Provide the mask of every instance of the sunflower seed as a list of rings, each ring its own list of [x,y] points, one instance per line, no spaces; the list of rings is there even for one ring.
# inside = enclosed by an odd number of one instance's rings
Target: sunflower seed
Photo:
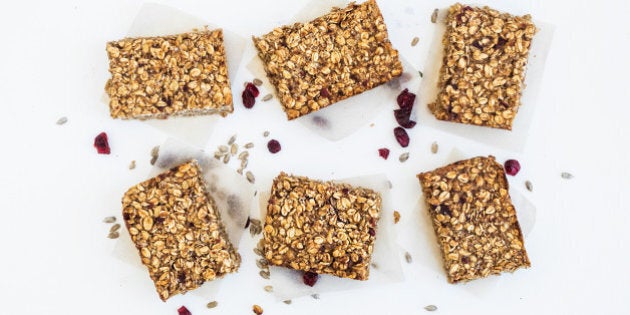
[[[269,265],[269,262],[264,258],[262,258],[257,260],[257,266],[260,265],[259,268],[262,269],[268,269]]]
[[[239,159],[243,160],[248,158],[249,157],[249,153],[248,151],[244,151],[242,152],[238,155],[238,159]]]
[[[130,171],[131,170],[135,169],[136,165],[136,161],[134,160],[132,160],[129,165],[128,167]]]
[[[315,293],[317,294],[312,294],[311,296],[312,298],[317,300],[321,298],[320,297],[319,294]]]
[[[566,172],[562,172],[561,175],[562,178],[565,179],[572,179],[574,176],[570,173]]]
[[[223,163],[225,164],[229,163],[230,159],[230,155],[228,154],[227,154],[223,156]]]
[[[427,311],[436,311],[437,309],[438,308],[434,305],[428,305],[423,308]]]
[[[531,192],[532,190],[533,192],[533,185],[528,179],[525,183],[525,186],[527,190]]]
[[[250,226],[250,234],[252,237],[257,235],[261,233],[262,231],[261,221],[256,219],[251,219]]]
[[[234,143],[232,145],[231,143],[230,152],[232,156],[235,156],[237,154],[238,150],[238,144]]]
[[[265,291],[268,292],[273,292],[273,287],[270,285],[266,285],[264,288]]]
[[[218,160],[221,160],[221,157],[225,154],[220,152],[218,152],[218,151],[214,153],[214,158]]]
[[[59,118],[56,123],[58,125],[64,125],[68,121],[67,117],[64,116],[64,117]]]
[[[217,301],[212,301],[207,304],[207,308],[211,309],[217,307],[218,303]]]
[[[270,132],[268,131],[264,131],[263,135],[264,137],[268,137],[270,134]]]
[[[150,154],[151,154],[151,158],[150,163],[152,165],[154,165],[157,160],[159,156],[159,150],[160,146],[157,146],[153,147]]]
[[[261,270],[259,273],[260,276],[264,279],[269,279],[270,277],[270,272],[265,270]]]
[[[237,173],[240,175],[243,175],[243,168],[241,167],[237,169]]]
[[[256,78],[253,80],[253,84],[257,86],[261,86],[263,82],[261,82],[263,81],[257,78]]]
[[[292,300],[285,300],[282,302],[288,305],[292,303]]]
[[[219,152],[223,153],[227,153],[229,149],[228,146],[224,145],[222,145],[218,147],[219,151]]]
[[[264,102],[266,102],[272,99],[273,95],[272,97],[272,94],[268,94],[266,95],[262,98],[263,103]]]
[[[375,269],[378,269],[378,265],[375,263],[371,263],[371,267]]]
[[[404,152],[406,153],[401,154],[399,158],[399,161],[402,163],[406,162],[408,160],[409,156],[409,152]]]
[[[227,145],[231,145],[235,142],[236,138],[236,135],[233,135],[233,137],[232,135],[228,141]]]
[[[253,184],[254,182],[255,184],[255,178],[252,172],[251,171],[247,171],[246,173],[246,177],[249,182]]]
[[[436,24],[437,20],[439,9],[436,8],[432,13],[431,18],[431,22]]]
[[[410,253],[409,252],[405,252],[405,259],[407,263],[412,263],[412,257]]]
[[[113,225],[110,229],[110,233],[112,233],[116,232],[120,229],[121,225],[117,223]]]
[[[423,78],[423,72],[422,71],[418,71],[420,77]]]
[[[245,169],[246,168],[248,164],[248,160],[246,159],[242,159],[241,162],[241,169]]]
[[[112,232],[108,234],[108,238],[113,239],[117,239],[119,237],[119,233],[117,232]]]
[[[244,228],[247,229],[249,226],[251,222],[251,220],[249,216],[248,215],[246,223]]]
[[[435,154],[437,153],[439,148],[438,143],[434,141],[431,145],[431,151],[434,155]]]
[[[106,216],[103,220],[104,223],[114,223],[116,221],[116,217],[114,216],[108,216],[107,218]]]
[[[256,255],[260,256],[264,256],[263,255],[262,250],[257,247],[253,249],[253,251]]]
[[[254,147],[254,143],[250,142],[244,145],[245,150],[246,149],[250,149]]]
[[[414,37],[411,43],[411,45],[412,47],[417,45],[419,41],[419,37]]]

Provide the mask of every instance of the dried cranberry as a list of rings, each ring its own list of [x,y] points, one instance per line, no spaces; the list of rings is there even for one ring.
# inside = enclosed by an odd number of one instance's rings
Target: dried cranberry
[[[317,281],[319,276],[318,274],[314,272],[308,271],[303,274],[303,280],[304,284],[305,284],[312,287],[313,286],[314,286]]]
[[[387,160],[390,152],[390,150],[386,148],[380,148],[382,149],[378,149],[379,155],[381,157],[386,160]]]
[[[281,146],[279,142],[277,140],[273,139],[269,141],[267,145],[269,152],[270,152],[274,154],[280,151],[281,150]]]
[[[409,142],[410,140],[408,135],[404,128],[400,127],[396,127],[394,130],[394,134],[399,144],[403,147],[407,147],[409,144]]]
[[[501,37],[498,37],[497,43],[494,47],[496,48],[494,49],[501,49],[507,42],[507,40]]]
[[[373,228],[369,228],[368,230],[368,234],[371,236],[375,236],[376,233],[374,229]]]
[[[320,90],[320,94],[322,97],[329,98],[331,96],[327,88],[326,89],[325,87]]]
[[[97,150],[98,154],[110,154],[110,147],[108,143],[108,138],[106,132],[102,132],[96,136],[94,140],[94,146]]]
[[[248,82],[245,89],[247,91],[254,97],[258,97],[259,95],[259,91],[257,87],[252,83]]]
[[[399,125],[403,127],[408,129],[412,128],[416,125],[416,121],[410,120],[411,110],[411,108],[403,108],[395,110],[394,111],[394,115]]]
[[[243,91],[242,95],[243,105],[247,108],[251,108],[254,106],[255,102],[255,98],[253,94],[249,91],[247,89]]]
[[[409,93],[408,89],[404,89],[398,96],[397,98],[397,102],[401,109],[405,109],[408,108],[410,112],[415,100],[416,96],[414,93]]]
[[[178,310],[178,314],[181,315],[192,315],[192,314],[185,306],[181,306]]]
[[[514,176],[519,172],[521,167],[519,162],[517,160],[511,159],[509,160],[507,160],[504,165],[506,172],[509,175]]]

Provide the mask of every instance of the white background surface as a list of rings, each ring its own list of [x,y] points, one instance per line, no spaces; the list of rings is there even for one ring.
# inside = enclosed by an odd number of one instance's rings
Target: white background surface
[[[287,122],[277,103],[258,103],[253,110],[245,110],[240,103],[241,82],[252,79],[242,66],[233,83],[236,112],[218,124],[206,148],[210,150],[236,133],[241,144],[252,140],[257,146],[249,161],[259,189],[268,189],[271,179],[281,170],[319,178],[330,179],[385,172],[393,181],[393,195],[403,220],[397,225],[399,245],[414,256],[413,264],[404,264],[405,282],[357,291],[322,294],[320,301],[307,297],[294,300],[292,305],[282,304],[261,289],[266,284],[258,275],[251,252],[254,242],[247,234],[240,245],[244,263],[238,275],[228,275],[217,297],[178,296],[164,303],[159,300],[147,275],[112,257],[115,241],[106,238],[109,226],[101,222],[104,216],[120,214],[120,197],[128,187],[148,177],[150,149],[166,140],[166,135],[141,122],[112,120],[101,98],[108,75],[105,42],[124,37],[143,1],[20,1],[4,2],[0,14],[2,45],[0,52],[0,85],[2,116],[0,139],[4,169],[0,176],[1,245],[0,314],[174,314],[183,303],[195,314],[251,314],[251,304],[260,304],[267,314],[423,314],[425,304],[438,305],[437,314],[630,314],[629,203],[625,197],[630,189],[628,135],[628,86],[630,29],[626,24],[630,11],[626,1],[487,1],[489,5],[516,13],[527,13],[556,26],[528,143],[522,153],[505,152],[418,126],[411,130],[410,160],[401,165],[396,158],[402,152],[391,135],[395,122],[388,109],[358,133],[335,143],[314,135],[302,125]],[[537,222],[525,242],[533,267],[500,277],[495,287],[484,290],[446,283],[425,216],[417,213],[420,193],[414,174],[443,165],[449,150],[455,146],[470,156],[494,154],[500,161],[517,157],[524,168],[509,183],[522,191],[537,205]],[[304,6],[305,1],[255,1],[233,0],[225,2],[207,1],[163,1],[249,38],[250,34],[262,34],[283,23]],[[395,47],[418,69],[423,65],[433,25],[428,21],[433,8],[451,4],[443,1],[379,1]],[[109,133],[112,155],[97,155],[91,143],[101,130]],[[261,133],[268,129],[284,146],[280,154],[268,154]],[[382,161],[375,150],[384,145],[393,149],[389,161]],[[432,156],[428,148],[433,141],[440,142],[440,153]],[[567,181],[559,178],[562,171],[572,172],[576,178]],[[206,311],[206,302],[217,299],[219,308]],[[532,180],[535,192],[524,191],[523,181]],[[389,23],[411,15],[416,23]],[[62,127],[54,123],[63,115],[70,121]],[[412,48],[409,43],[414,36],[420,36],[420,44]],[[139,163],[134,171],[126,169],[132,159]],[[249,42],[246,54],[252,53]]]

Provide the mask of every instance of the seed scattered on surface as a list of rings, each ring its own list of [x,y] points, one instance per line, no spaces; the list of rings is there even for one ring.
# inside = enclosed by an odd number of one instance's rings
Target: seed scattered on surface
[[[260,276],[264,279],[269,279],[270,277],[270,272],[265,270],[261,270],[259,273]]]
[[[246,177],[249,182],[253,184],[254,182],[255,184],[255,178],[252,172],[251,171],[247,171],[246,173]]]
[[[292,300],[284,300],[283,303],[289,305],[292,303]]]
[[[119,236],[119,232],[112,232],[108,234],[108,238],[113,239],[117,239]]]
[[[409,155],[410,153],[408,152],[404,152],[406,153],[402,153],[399,157],[399,161],[403,163],[407,161],[409,159]]]
[[[377,269],[378,269],[378,265],[376,263],[372,263],[370,264],[372,268]]]
[[[422,71],[418,71],[420,77],[423,78],[423,72]]]
[[[230,146],[234,143],[235,143],[236,139],[236,135],[232,135],[229,139],[227,145]]]
[[[419,37],[414,37],[412,40],[411,45],[412,47],[417,45],[419,41]]]
[[[427,311],[436,311],[437,309],[438,308],[434,305],[428,305],[423,308]]]
[[[153,147],[150,154],[151,154],[151,158],[150,163],[152,165],[154,165],[157,160],[159,156],[159,150],[160,146],[157,146]]]
[[[270,153],[274,154],[280,151],[281,150],[281,146],[279,142],[277,140],[273,139],[268,142],[267,146]]]
[[[527,190],[531,192],[532,190],[533,192],[533,184],[528,180],[526,181],[525,182],[525,186]]]
[[[110,229],[110,233],[112,233],[116,232],[120,229],[121,225],[117,223],[113,225]]]
[[[436,23],[437,22],[438,12],[439,14],[439,9],[436,8],[432,13],[431,17],[431,21],[432,23]]]
[[[572,179],[574,176],[570,173],[566,172],[562,172],[561,175],[562,178],[565,179]]]
[[[393,188],[393,185],[391,181],[389,180],[387,181],[388,187],[389,189]]]
[[[257,86],[261,86],[263,84],[262,80],[261,80],[257,78],[256,78],[253,80],[253,84]]]
[[[223,163],[225,164],[229,163],[230,159],[230,155],[226,154],[227,155],[224,155],[223,159]]]
[[[243,160],[248,158],[249,154],[249,152],[248,151],[244,151],[239,154],[238,159]]]
[[[435,154],[437,153],[439,148],[438,143],[434,141],[431,145],[431,151],[434,155]]]
[[[408,263],[412,263],[412,257],[410,253],[409,252],[405,252],[405,261]]]
[[[238,144],[234,143],[232,143],[230,148],[230,152],[232,156],[236,155],[238,151]]]
[[[222,146],[219,146],[219,152],[223,153],[227,153],[228,149],[229,150],[228,146],[224,145],[220,145]]]
[[[268,292],[273,292],[273,287],[270,285],[266,285],[264,288],[265,291]]]
[[[181,306],[178,310],[178,314],[181,315],[192,315],[190,311],[184,306]]]
[[[116,221],[116,217],[114,216],[108,216],[107,218],[106,216],[103,220],[104,223],[114,223]]]
[[[249,229],[250,231],[250,235],[253,237],[261,233],[262,231],[262,225],[260,220],[256,219],[250,219],[250,225]]]
[[[261,256],[263,256],[262,251],[257,247],[253,249],[253,251],[256,255]]]
[[[128,167],[130,171],[131,170],[132,170],[136,168],[136,161],[134,160],[132,160],[129,165]]]
[[[96,136],[94,140],[94,146],[97,150],[98,155],[99,154],[110,154],[111,151],[109,146],[107,134],[104,132],[102,132]]]
[[[263,102],[266,102],[272,99],[273,95],[272,94],[269,94],[265,95],[262,99]]]
[[[244,228],[246,229],[250,226],[251,220],[251,219],[248,215],[246,223]]]
[[[321,298],[320,297],[319,294],[316,293],[311,295],[312,298],[317,300]]]
[[[268,131],[264,131],[263,135],[264,137],[268,137],[270,134],[270,132]]]
[[[67,117],[64,116],[64,117],[59,118],[56,123],[58,125],[64,125],[68,121]]]
[[[212,301],[207,304],[207,308],[211,309],[217,307],[218,303],[217,301]]]
[[[512,159],[508,159],[504,164],[505,170],[508,175],[515,176],[519,172],[521,167],[520,163],[516,160]]]
[[[254,143],[250,142],[244,145],[245,150],[246,149],[250,149],[254,147]]]
[[[394,223],[398,223],[400,219],[400,213],[398,211],[394,211],[393,213],[394,219]]]

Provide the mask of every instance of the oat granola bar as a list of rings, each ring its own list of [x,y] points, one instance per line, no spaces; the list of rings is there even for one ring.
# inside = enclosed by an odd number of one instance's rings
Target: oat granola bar
[[[499,12],[488,7],[478,8],[456,4],[450,7],[446,21],[446,30],[442,41],[444,46],[444,56],[439,76],[437,100],[429,105],[429,110],[440,120],[511,130],[513,120],[520,106],[525,73],[531,42],[536,30],[529,14],[521,17]]]
[[[218,114],[225,116],[233,111],[233,104],[227,67],[222,29],[212,30],[204,30],[169,36],[137,38],[128,38],[107,43],[106,48],[110,62],[109,69],[111,76],[106,85],[105,89],[110,99],[110,113],[113,118],[132,119],[165,118],[172,116],[184,116]]]
[[[511,272],[521,267],[530,267],[530,262],[525,249],[521,230],[508,191],[508,183],[502,166],[496,162],[493,156],[479,157],[457,162],[435,170],[418,175],[441,251],[448,281],[454,283],[476,279],[507,271]]]
[[[193,160],[173,168],[169,171],[134,186],[127,191],[122,200],[124,220],[132,240],[139,251],[142,262],[147,268],[160,297],[164,301],[175,294],[182,293],[195,289],[205,282],[221,277],[228,273],[236,272],[240,265],[240,256],[229,241],[214,202],[208,194],[197,162]]]
[[[380,194],[372,190],[348,185],[312,180],[305,177],[293,176],[282,173],[273,181],[264,228],[264,255],[271,265],[282,266],[297,270],[334,275],[345,278],[364,280],[368,279],[370,263],[377,225],[381,209],[381,199]]]
[[[263,36],[252,39],[264,64],[264,68],[271,83],[275,86],[278,97],[289,120],[311,113],[339,101],[381,85],[402,74],[403,69],[396,50],[392,46],[388,38],[387,29],[377,3],[373,0],[369,0],[361,4],[352,3],[345,8],[333,8],[331,12],[308,23],[299,23],[278,28]]]

